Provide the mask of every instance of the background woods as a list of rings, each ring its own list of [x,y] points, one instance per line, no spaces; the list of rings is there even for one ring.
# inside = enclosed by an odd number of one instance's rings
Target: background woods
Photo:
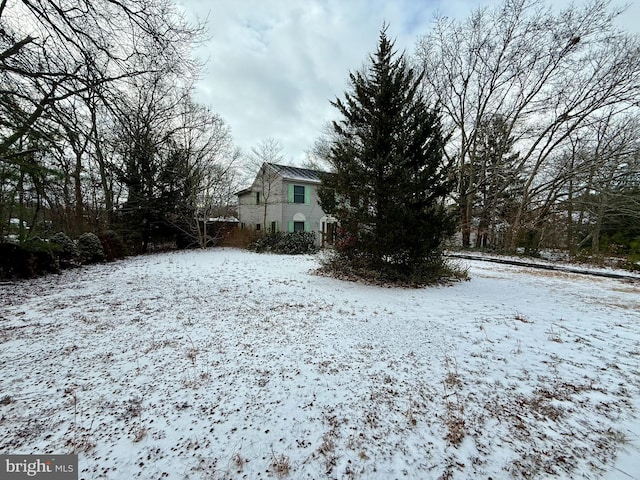
[[[562,248],[574,252],[587,245],[596,253],[606,246],[639,253],[640,225],[638,221],[638,96],[640,92],[640,46],[638,37],[616,29],[614,20],[624,10],[613,8],[610,2],[598,0],[556,11],[541,1],[507,0],[497,7],[478,9],[461,22],[444,17],[437,18],[433,29],[418,40],[417,60],[425,69],[424,86],[443,108],[443,119],[452,136],[446,153],[456,172],[455,204],[459,215],[462,245],[506,250],[522,247],[532,252],[543,246]]]
[[[197,102],[195,92],[202,70],[192,51],[205,40],[205,25],[187,21],[172,0],[74,0],[0,0],[0,240],[36,248],[38,238],[51,239],[58,231],[75,240],[87,232],[119,239],[125,252],[138,253],[166,240],[179,247],[206,246],[216,242],[205,219],[225,216],[234,209],[235,193],[243,186],[239,166],[243,154],[234,146],[229,127],[219,115]],[[437,173],[446,175],[447,192],[436,201],[444,217],[457,220],[458,245],[495,250],[535,253],[544,248],[557,248],[575,255],[623,254],[635,261],[640,258],[640,156],[639,151],[640,39],[616,27],[616,21],[625,11],[606,0],[594,0],[560,9],[540,0],[505,0],[491,7],[479,8],[459,20],[440,16],[417,39],[414,51],[401,56],[419,84],[412,91],[420,107],[437,113],[437,129],[443,140],[443,159]],[[334,169],[361,178],[376,179],[371,170],[337,162],[341,153],[359,148],[351,130],[342,128],[320,138],[310,156],[321,161],[332,155]],[[400,203],[383,195],[376,205],[389,221],[366,240],[378,258],[403,257],[400,251],[389,252],[388,245],[399,246],[391,233],[408,227],[391,207]],[[281,141],[269,137],[245,155],[252,179],[262,162],[288,163]],[[401,128],[395,134],[407,152],[420,130],[434,120],[427,115],[408,130]],[[402,153],[400,147],[379,157],[397,166]],[[367,182],[359,181],[346,186],[365,200]],[[356,115],[356,105],[336,103],[339,114]],[[276,200],[265,183],[261,192],[264,208]],[[363,84],[351,97],[367,106]],[[329,148],[340,135],[344,152]],[[359,152],[374,163],[376,151]],[[355,219],[344,217],[343,229],[349,229]]]
[[[199,220],[229,205],[235,179],[232,167],[238,155],[223,119],[194,101],[194,85],[200,68],[189,52],[203,37],[203,25],[188,24],[170,1],[131,0],[100,2],[25,1],[1,2],[0,7],[0,74],[3,87],[0,102],[0,236],[23,243],[61,231],[76,238],[83,233],[116,230],[133,253],[146,251],[154,234],[170,237],[180,234],[182,244],[205,244],[207,234]]]

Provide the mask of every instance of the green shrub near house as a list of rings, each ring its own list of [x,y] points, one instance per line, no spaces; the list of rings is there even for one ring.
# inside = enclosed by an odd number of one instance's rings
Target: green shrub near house
[[[281,254],[288,254],[292,255],[301,254],[315,253],[318,249],[315,243],[315,234],[311,232],[294,232],[290,233],[280,232],[276,232],[265,235],[259,238],[250,245],[249,249],[260,253],[267,252]]]

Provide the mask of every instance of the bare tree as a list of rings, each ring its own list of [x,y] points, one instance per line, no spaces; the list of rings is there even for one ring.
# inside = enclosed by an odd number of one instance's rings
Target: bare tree
[[[187,189],[188,166],[185,158],[187,154],[176,142],[176,136],[182,127],[178,119],[181,106],[188,99],[189,89],[175,84],[176,77],[151,73],[130,80],[127,90],[122,92],[120,101],[114,104],[116,124],[116,153],[119,161],[113,164],[118,181],[122,184],[126,198],[119,207],[119,218],[130,233],[129,237],[136,250],[146,252],[151,241],[151,233],[170,215],[184,216],[185,212],[179,211],[184,205]]]
[[[589,158],[589,162],[582,162],[582,168],[576,171],[573,202],[579,213],[578,227],[587,227],[581,246],[590,241],[592,253],[599,253],[602,228],[604,223],[624,223],[624,219],[635,219],[636,224],[640,218],[640,117],[637,112],[633,114],[615,116],[610,112],[599,117],[584,131],[582,142]]]
[[[209,221],[214,215],[227,217],[232,200],[239,186],[237,169],[241,151],[233,144],[229,126],[217,115],[187,98],[180,105],[179,127],[175,136],[176,145],[184,154],[189,181],[187,186],[192,215],[183,232],[193,238],[201,248],[205,248],[220,239],[213,237],[217,232],[208,230]]]
[[[572,133],[590,122],[599,111],[606,109],[619,113],[636,104],[640,89],[640,50],[638,38],[617,30],[612,21],[624,10],[612,8],[608,0],[594,0],[583,6],[574,5],[556,14],[540,0],[507,0],[493,9],[478,9],[462,22],[443,17],[438,18],[432,31],[418,40],[417,57],[425,69],[425,88],[435,95],[448,118],[453,137],[452,147],[448,152],[449,160],[458,164],[458,186],[457,199],[460,212],[464,246],[469,246],[474,195],[477,187],[476,172],[470,167],[478,153],[481,120],[498,114],[504,118],[508,137],[514,138],[520,157],[519,169],[526,173],[520,202],[511,221],[510,248],[515,247],[519,231],[524,225],[529,210],[538,199],[534,194],[544,196],[549,192],[538,187],[543,184],[547,167],[558,151],[566,146]]]
[[[201,31],[199,26],[191,27],[181,17],[169,0],[111,0],[100,2],[89,0],[77,0],[71,3],[60,0],[23,0],[0,3],[0,76],[3,86],[0,113],[5,131],[0,142],[0,156],[4,156],[8,148],[13,145],[29,130],[38,127],[38,121],[51,106],[99,85],[103,85],[153,70],[160,71],[181,67],[176,58],[188,59],[185,49]]]
[[[177,236],[178,246],[198,245],[204,247],[212,242],[207,227],[208,220],[214,212],[228,206],[235,181],[235,164],[239,156],[237,149],[233,144],[229,128],[219,116],[193,101],[193,83],[180,86],[179,79],[166,75],[150,74],[138,79],[138,83],[123,94],[124,99],[119,105],[116,117],[118,122],[117,164],[109,167],[115,169],[116,176],[122,184],[125,197],[118,210],[125,227],[131,232],[130,238],[142,252],[149,248],[152,232],[164,232],[164,236]]]
[[[284,162],[283,147],[276,139],[268,138],[259,142],[257,146],[252,148],[248,160],[248,165],[252,168],[253,172],[258,172],[256,179],[256,204],[262,205],[263,209],[263,220],[262,224],[266,232],[266,222],[269,204],[277,203],[281,200],[279,196],[280,193],[276,187],[279,176],[276,170],[270,167],[269,164],[280,164]]]
[[[105,165],[108,161],[103,148],[104,128],[96,128],[109,122],[104,115],[127,87],[127,81],[151,72],[161,72],[172,76],[190,75],[196,66],[190,59],[189,50],[202,32],[202,25],[188,25],[170,0],[107,0],[101,3],[90,0],[6,0],[0,2],[0,152],[0,169],[19,192],[24,187],[28,178],[12,172],[41,170],[30,177],[44,179],[50,195],[60,193],[58,187],[62,187],[64,198],[50,198],[50,206],[63,201],[68,216],[73,213],[75,220],[73,230],[79,232],[84,229],[87,184],[95,202],[101,199],[107,206],[106,211],[113,211],[113,190]],[[93,187],[92,169],[98,159],[104,196]],[[14,208],[12,197],[3,195],[0,199],[0,211],[8,211]],[[61,186],[48,173],[52,167],[64,178]]]

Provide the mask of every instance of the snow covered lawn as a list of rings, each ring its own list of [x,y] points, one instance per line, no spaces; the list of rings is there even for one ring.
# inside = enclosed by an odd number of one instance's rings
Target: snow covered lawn
[[[286,478],[297,479],[640,478],[640,283],[466,261],[473,280],[447,287],[413,290],[368,286],[312,275],[318,258],[260,255],[231,248],[144,256],[33,280],[0,286],[0,453],[80,453],[80,479],[228,479]]]

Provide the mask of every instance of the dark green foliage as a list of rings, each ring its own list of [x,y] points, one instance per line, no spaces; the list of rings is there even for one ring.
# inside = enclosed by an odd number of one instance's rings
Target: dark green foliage
[[[19,245],[11,243],[0,243],[0,278],[6,279],[19,278],[31,278],[50,273],[55,273],[59,271],[58,264],[56,257],[58,252],[58,247],[38,239],[35,239]]]
[[[445,138],[442,132],[439,111],[428,107],[420,91],[421,75],[408,66],[403,54],[396,57],[392,43],[386,38],[386,28],[381,31],[378,49],[365,71],[350,74],[351,88],[343,100],[332,102],[342,115],[342,120],[333,123],[334,138],[326,156],[334,174],[325,178],[319,192],[320,201],[324,211],[336,217],[340,223],[339,236],[336,246],[337,263],[358,272],[374,272],[379,279],[395,282],[423,283],[439,276],[443,263],[440,244],[454,231],[455,223],[453,217],[444,207],[444,199],[452,188],[448,169],[443,162]]]
[[[50,240],[51,244],[58,246],[58,258],[61,268],[67,268],[77,264],[79,257],[79,250],[75,242],[63,232],[58,232],[51,237]]]
[[[81,263],[83,264],[98,263],[104,261],[105,256],[101,241],[94,233],[89,232],[81,235],[78,240],[78,246],[80,254],[79,257]]]
[[[108,230],[98,235],[104,251],[104,256],[107,261],[112,261],[123,258],[127,255],[127,248],[125,242],[119,234],[112,230]]]
[[[468,269],[447,261],[441,254],[434,255],[430,260],[405,271],[395,268],[375,269],[366,261],[360,262],[356,260],[345,261],[345,255],[340,254],[336,255],[329,255],[323,262],[317,273],[347,280],[363,280],[368,283],[385,286],[391,284],[404,287],[417,288],[437,284],[446,284],[452,282],[469,279]]]
[[[315,253],[318,249],[315,243],[315,235],[311,232],[294,232],[290,233],[280,232],[275,232],[261,237],[254,241],[248,248],[257,252],[268,252],[282,254],[291,254],[289,255]]]
[[[640,206],[640,177],[626,174],[622,177],[624,182],[622,185],[612,185],[598,193],[591,192],[573,200],[588,212],[591,221],[576,226],[577,236],[581,247],[580,256],[605,254],[615,256],[627,256],[631,265],[640,260]]]
[[[619,188],[610,193],[609,208],[605,210],[604,218],[602,222],[602,242],[604,247],[613,253],[621,253],[635,255],[640,255],[640,249],[638,244],[640,241],[640,212],[638,206],[640,203],[640,187],[636,186],[632,188]]]
[[[539,246],[541,238],[541,232],[534,228],[523,228],[519,230],[516,246],[524,248],[524,256],[535,257],[535,258],[540,257],[540,253]]]
[[[0,238],[16,238],[21,243],[38,235],[49,236],[49,226],[44,220],[44,207],[47,202],[47,189],[59,187],[60,172],[46,165],[45,155],[44,151],[47,147],[47,143],[37,133],[29,133],[15,146],[8,149],[5,157],[0,157]],[[17,225],[10,222],[10,218],[20,220]]]
[[[142,150],[133,159],[135,169],[123,180],[129,189],[128,198],[120,214],[120,227],[128,232],[127,240],[131,247],[130,252],[145,253],[151,248],[151,244],[173,244],[183,249],[196,244],[193,223],[196,207],[193,192],[195,179],[184,156],[179,152],[173,152],[167,159],[155,152],[147,154]]]
[[[477,139],[474,152],[469,163],[465,164],[460,176],[463,183],[472,195],[468,198],[472,203],[472,212],[479,222],[475,248],[486,247],[504,248],[505,237],[498,234],[498,225],[507,225],[513,217],[521,200],[525,182],[518,153],[514,151],[515,140],[510,134],[508,124],[503,116],[497,114],[481,121],[477,129]],[[521,234],[528,235],[528,231]]]
[[[127,186],[127,199],[120,210],[118,221],[120,228],[127,231],[127,240],[133,253],[146,253],[153,242],[152,236],[160,229],[164,231],[170,219],[174,219],[179,208],[177,204],[182,196],[184,166],[181,162],[182,157],[178,152],[174,152],[172,142],[168,140],[166,145],[160,140],[161,134],[150,116],[151,105],[140,105],[140,111],[123,120],[123,132],[125,164],[120,180]],[[172,228],[169,236],[176,235]]]

